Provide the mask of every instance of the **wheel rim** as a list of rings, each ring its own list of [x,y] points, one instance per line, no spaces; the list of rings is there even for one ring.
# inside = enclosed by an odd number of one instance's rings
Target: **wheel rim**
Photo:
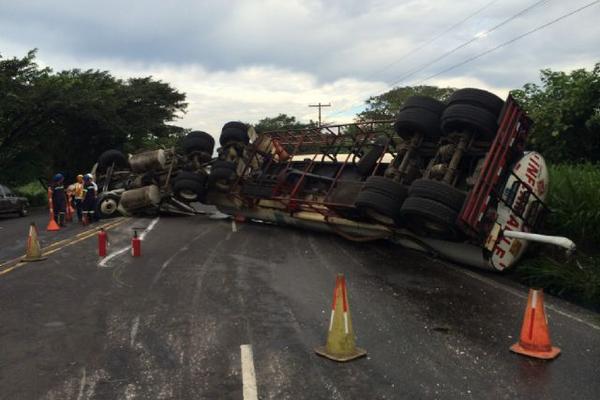
[[[196,193],[190,190],[181,190],[179,193],[179,195],[182,199],[191,201],[196,200],[198,196],[197,195]]]
[[[117,209],[117,204],[116,200],[111,198],[112,199],[106,199],[102,201],[100,207],[100,211],[105,215],[112,215]]]

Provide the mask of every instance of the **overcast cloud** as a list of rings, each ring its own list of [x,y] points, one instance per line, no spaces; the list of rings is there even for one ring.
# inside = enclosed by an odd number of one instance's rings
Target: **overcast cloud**
[[[537,1],[498,0],[448,1],[327,0],[247,1],[112,1],[93,2],[64,0],[42,1],[0,1],[0,53],[3,57],[22,56],[30,49],[39,48],[39,62],[58,70],[72,68],[95,68],[110,71],[121,78],[151,75],[171,84],[188,95],[189,111],[175,123],[185,127],[206,130],[216,135],[224,122],[235,119],[252,122],[281,112],[297,116],[303,120],[316,119],[316,110],[306,107],[310,102],[331,102],[332,106],[325,114],[330,122],[347,120],[359,110],[367,97],[384,92],[394,85],[411,85],[592,1],[593,0],[545,1],[486,36],[482,33]],[[541,68],[568,70],[591,66],[600,60],[600,8],[598,4],[475,61],[424,82],[428,84],[460,87],[473,86],[485,88],[503,96],[511,89],[537,79]],[[479,34],[478,40],[404,80],[403,76],[468,40]],[[480,13],[408,57],[404,55],[487,4]]]

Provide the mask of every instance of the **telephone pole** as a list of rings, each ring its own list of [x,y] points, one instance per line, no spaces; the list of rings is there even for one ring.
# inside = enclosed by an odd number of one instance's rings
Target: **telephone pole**
[[[319,102],[318,104],[310,104],[307,106],[312,107],[318,107],[318,125],[320,128],[321,124],[321,109],[324,107],[330,107],[331,105],[330,103],[326,104],[323,104]]]

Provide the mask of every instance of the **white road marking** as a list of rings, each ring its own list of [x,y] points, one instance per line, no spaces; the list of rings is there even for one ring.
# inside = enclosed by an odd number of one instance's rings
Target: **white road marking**
[[[237,232],[237,226],[235,220],[232,220],[232,224],[231,222],[232,228],[232,232],[235,232],[233,233]]]
[[[79,392],[77,398],[77,400],[81,400],[83,399],[84,389],[86,385],[86,369],[84,366],[82,369],[82,377],[80,381],[80,385]]]
[[[243,392],[243,400],[258,400],[257,392],[257,388],[255,371],[254,367],[252,346],[247,344],[240,346],[241,352],[241,366],[242,370]]]
[[[139,327],[140,317],[138,314],[134,319],[133,322],[130,334],[130,347],[134,347],[135,341]]]
[[[129,245],[120,249],[102,259],[97,265],[101,268],[105,268],[108,262],[118,256],[132,249],[132,245]],[[153,220],[151,222],[147,228],[139,235],[140,240],[143,240],[148,233],[155,227],[159,220],[159,216]]]
[[[479,281],[495,288],[506,292],[523,299],[527,299],[528,296],[512,288],[494,281],[481,275],[463,268],[457,267],[451,264],[449,264],[440,260],[435,260],[449,267],[456,272],[459,272]],[[549,304],[545,304],[545,309],[549,309],[558,314],[588,326],[596,330],[600,330],[600,325],[585,320],[566,311],[561,310],[559,307]]]

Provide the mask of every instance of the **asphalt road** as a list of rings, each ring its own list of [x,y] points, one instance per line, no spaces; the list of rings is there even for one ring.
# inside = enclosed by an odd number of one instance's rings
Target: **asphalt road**
[[[192,217],[123,220],[109,231],[111,258],[100,261],[96,254],[96,237],[85,238],[82,228],[72,226],[58,234],[82,239],[72,244],[66,239],[46,261],[26,264],[0,275],[0,399],[248,399],[252,388],[243,384],[250,363],[254,367],[258,399],[600,399],[600,317],[547,296],[552,341],[564,351],[558,359],[548,362],[533,360],[509,352],[508,347],[518,339],[528,290],[498,276],[457,267],[384,242],[357,244],[332,236],[253,223],[239,224],[200,216]],[[325,343],[335,275],[339,272],[346,274],[353,323],[358,344],[368,351],[368,357],[340,365],[314,354],[313,348]],[[27,219],[0,220],[0,261],[14,258],[16,249],[24,247]],[[141,259],[131,257],[128,250],[132,227],[145,228]],[[253,350],[242,371],[241,346]],[[44,241],[54,240],[44,232]]]

